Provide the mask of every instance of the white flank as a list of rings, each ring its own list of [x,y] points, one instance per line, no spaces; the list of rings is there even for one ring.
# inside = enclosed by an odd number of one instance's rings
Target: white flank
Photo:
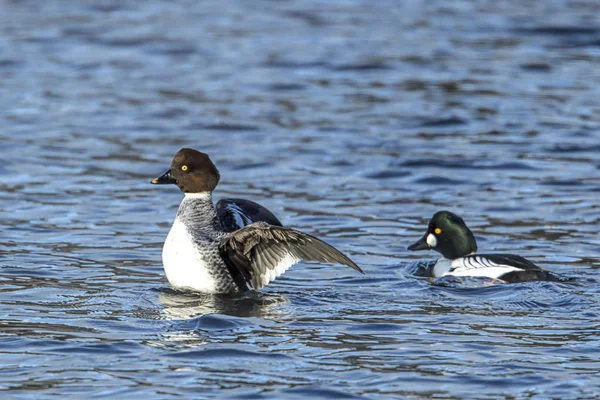
[[[193,242],[192,238],[183,222],[178,219],[176,219],[165,241],[162,256],[165,273],[171,285],[175,288],[183,289],[186,288],[205,293],[216,293],[216,283],[206,267],[206,263],[201,256]]]
[[[505,266],[492,267],[488,267],[475,270],[471,269],[458,269],[451,272],[445,275],[458,276],[489,277],[487,278],[499,279],[499,277],[509,272],[520,270],[514,267],[503,265]]]
[[[462,257],[454,260],[450,260],[443,258],[439,259],[434,267],[433,272],[434,277],[446,276],[477,277],[486,277],[496,279],[505,274],[514,271],[520,271],[520,269],[512,266],[495,263],[485,258],[475,256],[477,257]]]
[[[290,254],[288,252],[285,257],[280,260],[277,265],[273,266],[272,268],[268,268],[266,272],[261,277],[261,281],[263,286],[265,286],[269,283],[273,281],[282,274],[286,271],[293,265],[299,262],[301,260]]]
[[[426,240],[428,245],[432,248],[436,247],[437,245],[437,239],[434,235],[430,233],[427,237]]]

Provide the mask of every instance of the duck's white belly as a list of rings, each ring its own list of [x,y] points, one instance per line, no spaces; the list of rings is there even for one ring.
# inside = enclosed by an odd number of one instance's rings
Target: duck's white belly
[[[183,289],[190,289],[201,292],[210,293],[217,293],[216,282],[203,258],[194,242],[185,225],[180,220],[176,219],[165,241],[162,256],[165,273],[170,283],[174,288]]]

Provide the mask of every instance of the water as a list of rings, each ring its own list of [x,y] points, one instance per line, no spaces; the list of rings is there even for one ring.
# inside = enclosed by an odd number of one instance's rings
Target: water
[[[330,398],[591,398],[600,395],[599,285],[600,157],[600,14],[596,2],[448,2],[342,1],[220,2],[20,1],[0,1],[0,221],[0,395],[4,398]],[[182,196],[174,187],[155,187],[148,182],[167,168],[174,153],[186,145],[209,153],[223,176],[216,197],[246,197],[269,207],[285,224],[322,237],[351,256],[367,272],[366,278],[345,267],[300,264],[260,293],[237,298],[185,295],[170,291],[161,267],[161,247]],[[463,216],[476,235],[481,250],[516,252],[576,282],[487,286],[481,282],[430,281],[415,275],[416,261],[434,259],[433,252],[408,253],[405,248],[422,235],[429,217],[442,208]]]

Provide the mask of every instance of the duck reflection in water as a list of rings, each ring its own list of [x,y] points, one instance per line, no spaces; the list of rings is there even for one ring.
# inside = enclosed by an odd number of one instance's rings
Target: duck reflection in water
[[[174,289],[162,289],[157,300],[165,307],[161,311],[160,319],[175,320],[187,320],[210,314],[219,314],[237,317],[257,317],[262,318],[281,317],[282,311],[282,305],[291,304],[287,296],[267,294],[256,292],[248,292],[238,295],[221,295],[203,294],[172,290]]]

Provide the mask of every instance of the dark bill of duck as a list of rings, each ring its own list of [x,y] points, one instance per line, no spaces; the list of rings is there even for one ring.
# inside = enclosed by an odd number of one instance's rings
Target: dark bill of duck
[[[152,184],[176,184],[177,182],[175,178],[174,178],[172,174],[171,169],[170,169],[160,176],[156,178],[151,181]]]

